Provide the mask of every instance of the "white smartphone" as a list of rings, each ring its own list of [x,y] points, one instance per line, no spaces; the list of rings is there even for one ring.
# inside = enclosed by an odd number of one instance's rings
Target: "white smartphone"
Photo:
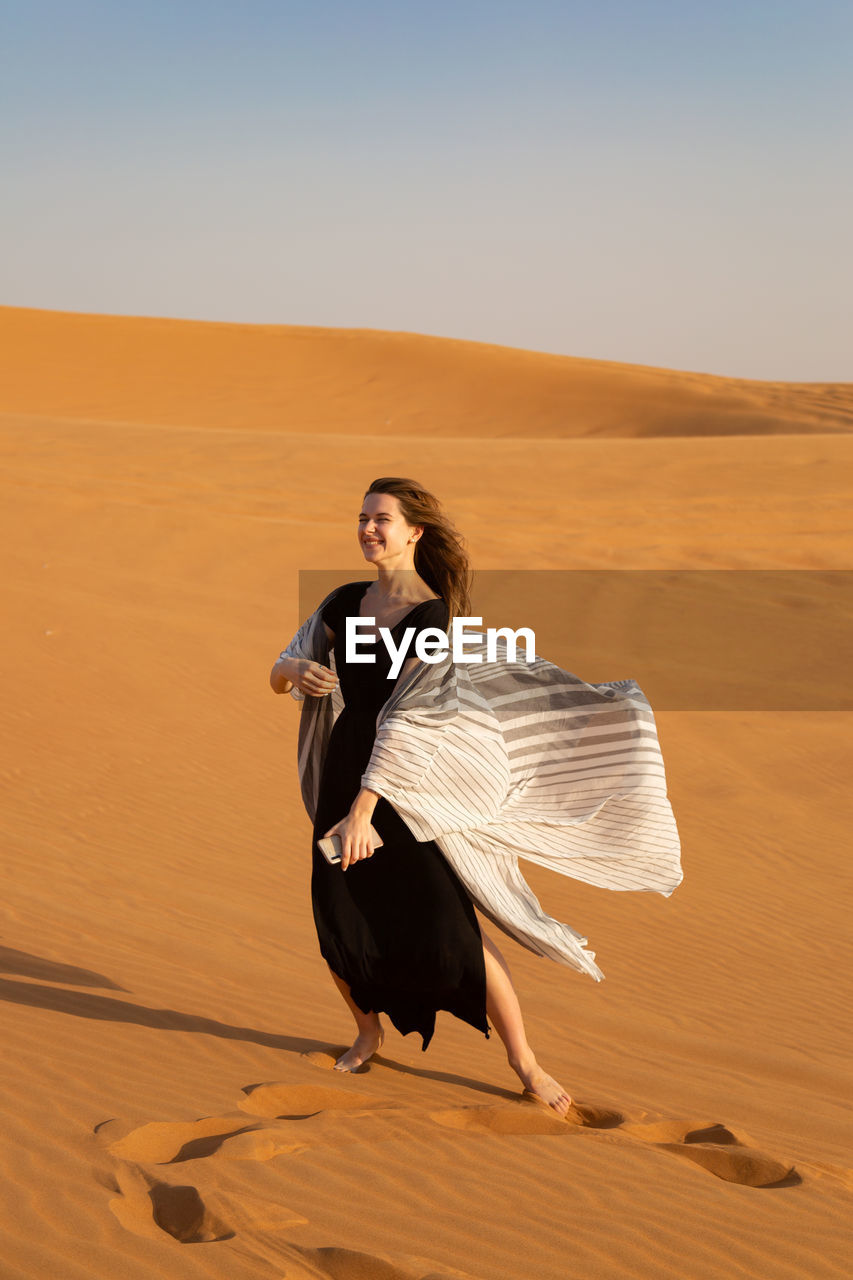
[[[338,833],[331,836],[322,838],[316,842],[319,849],[328,862],[332,865],[338,865],[342,860],[342,842]],[[381,847],[383,843],[375,829],[371,823],[370,830],[375,848]]]

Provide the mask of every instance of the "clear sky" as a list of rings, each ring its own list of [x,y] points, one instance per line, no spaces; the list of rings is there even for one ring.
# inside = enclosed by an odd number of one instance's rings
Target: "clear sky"
[[[237,321],[405,330],[554,352],[747,377],[800,380],[853,380],[853,8],[848,0],[380,0],[21,0],[7,7],[0,32],[0,159],[2,166],[0,302],[21,306]]]

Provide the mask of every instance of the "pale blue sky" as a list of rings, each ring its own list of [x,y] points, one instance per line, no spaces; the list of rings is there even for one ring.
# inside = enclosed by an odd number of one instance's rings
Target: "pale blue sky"
[[[423,3],[155,0],[20,1],[0,29],[1,301],[10,305],[204,319],[406,330],[562,353],[757,378],[853,381],[853,176],[853,7],[846,1],[694,0],[464,0]]]

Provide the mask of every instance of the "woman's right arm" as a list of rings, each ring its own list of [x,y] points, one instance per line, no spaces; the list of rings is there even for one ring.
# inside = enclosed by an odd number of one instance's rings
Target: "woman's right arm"
[[[315,661],[290,657],[282,657],[274,664],[270,676],[270,684],[274,692],[278,694],[288,693],[295,686],[305,695],[321,697],[330,694],[339,681],[332,670]],[[330,646],[334,643],[334,634],[324,622]]]

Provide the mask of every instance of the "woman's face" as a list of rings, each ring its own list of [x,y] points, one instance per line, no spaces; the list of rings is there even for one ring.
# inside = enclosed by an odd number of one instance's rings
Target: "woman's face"
[[[410,526],[403,517],[399,502],[395,496],[378,493],[370,493],[365,496],[358,522],[358,538],[364,557],[369,563],[391,567],[412,566],[415,543],[423,531],[421,526]]]

